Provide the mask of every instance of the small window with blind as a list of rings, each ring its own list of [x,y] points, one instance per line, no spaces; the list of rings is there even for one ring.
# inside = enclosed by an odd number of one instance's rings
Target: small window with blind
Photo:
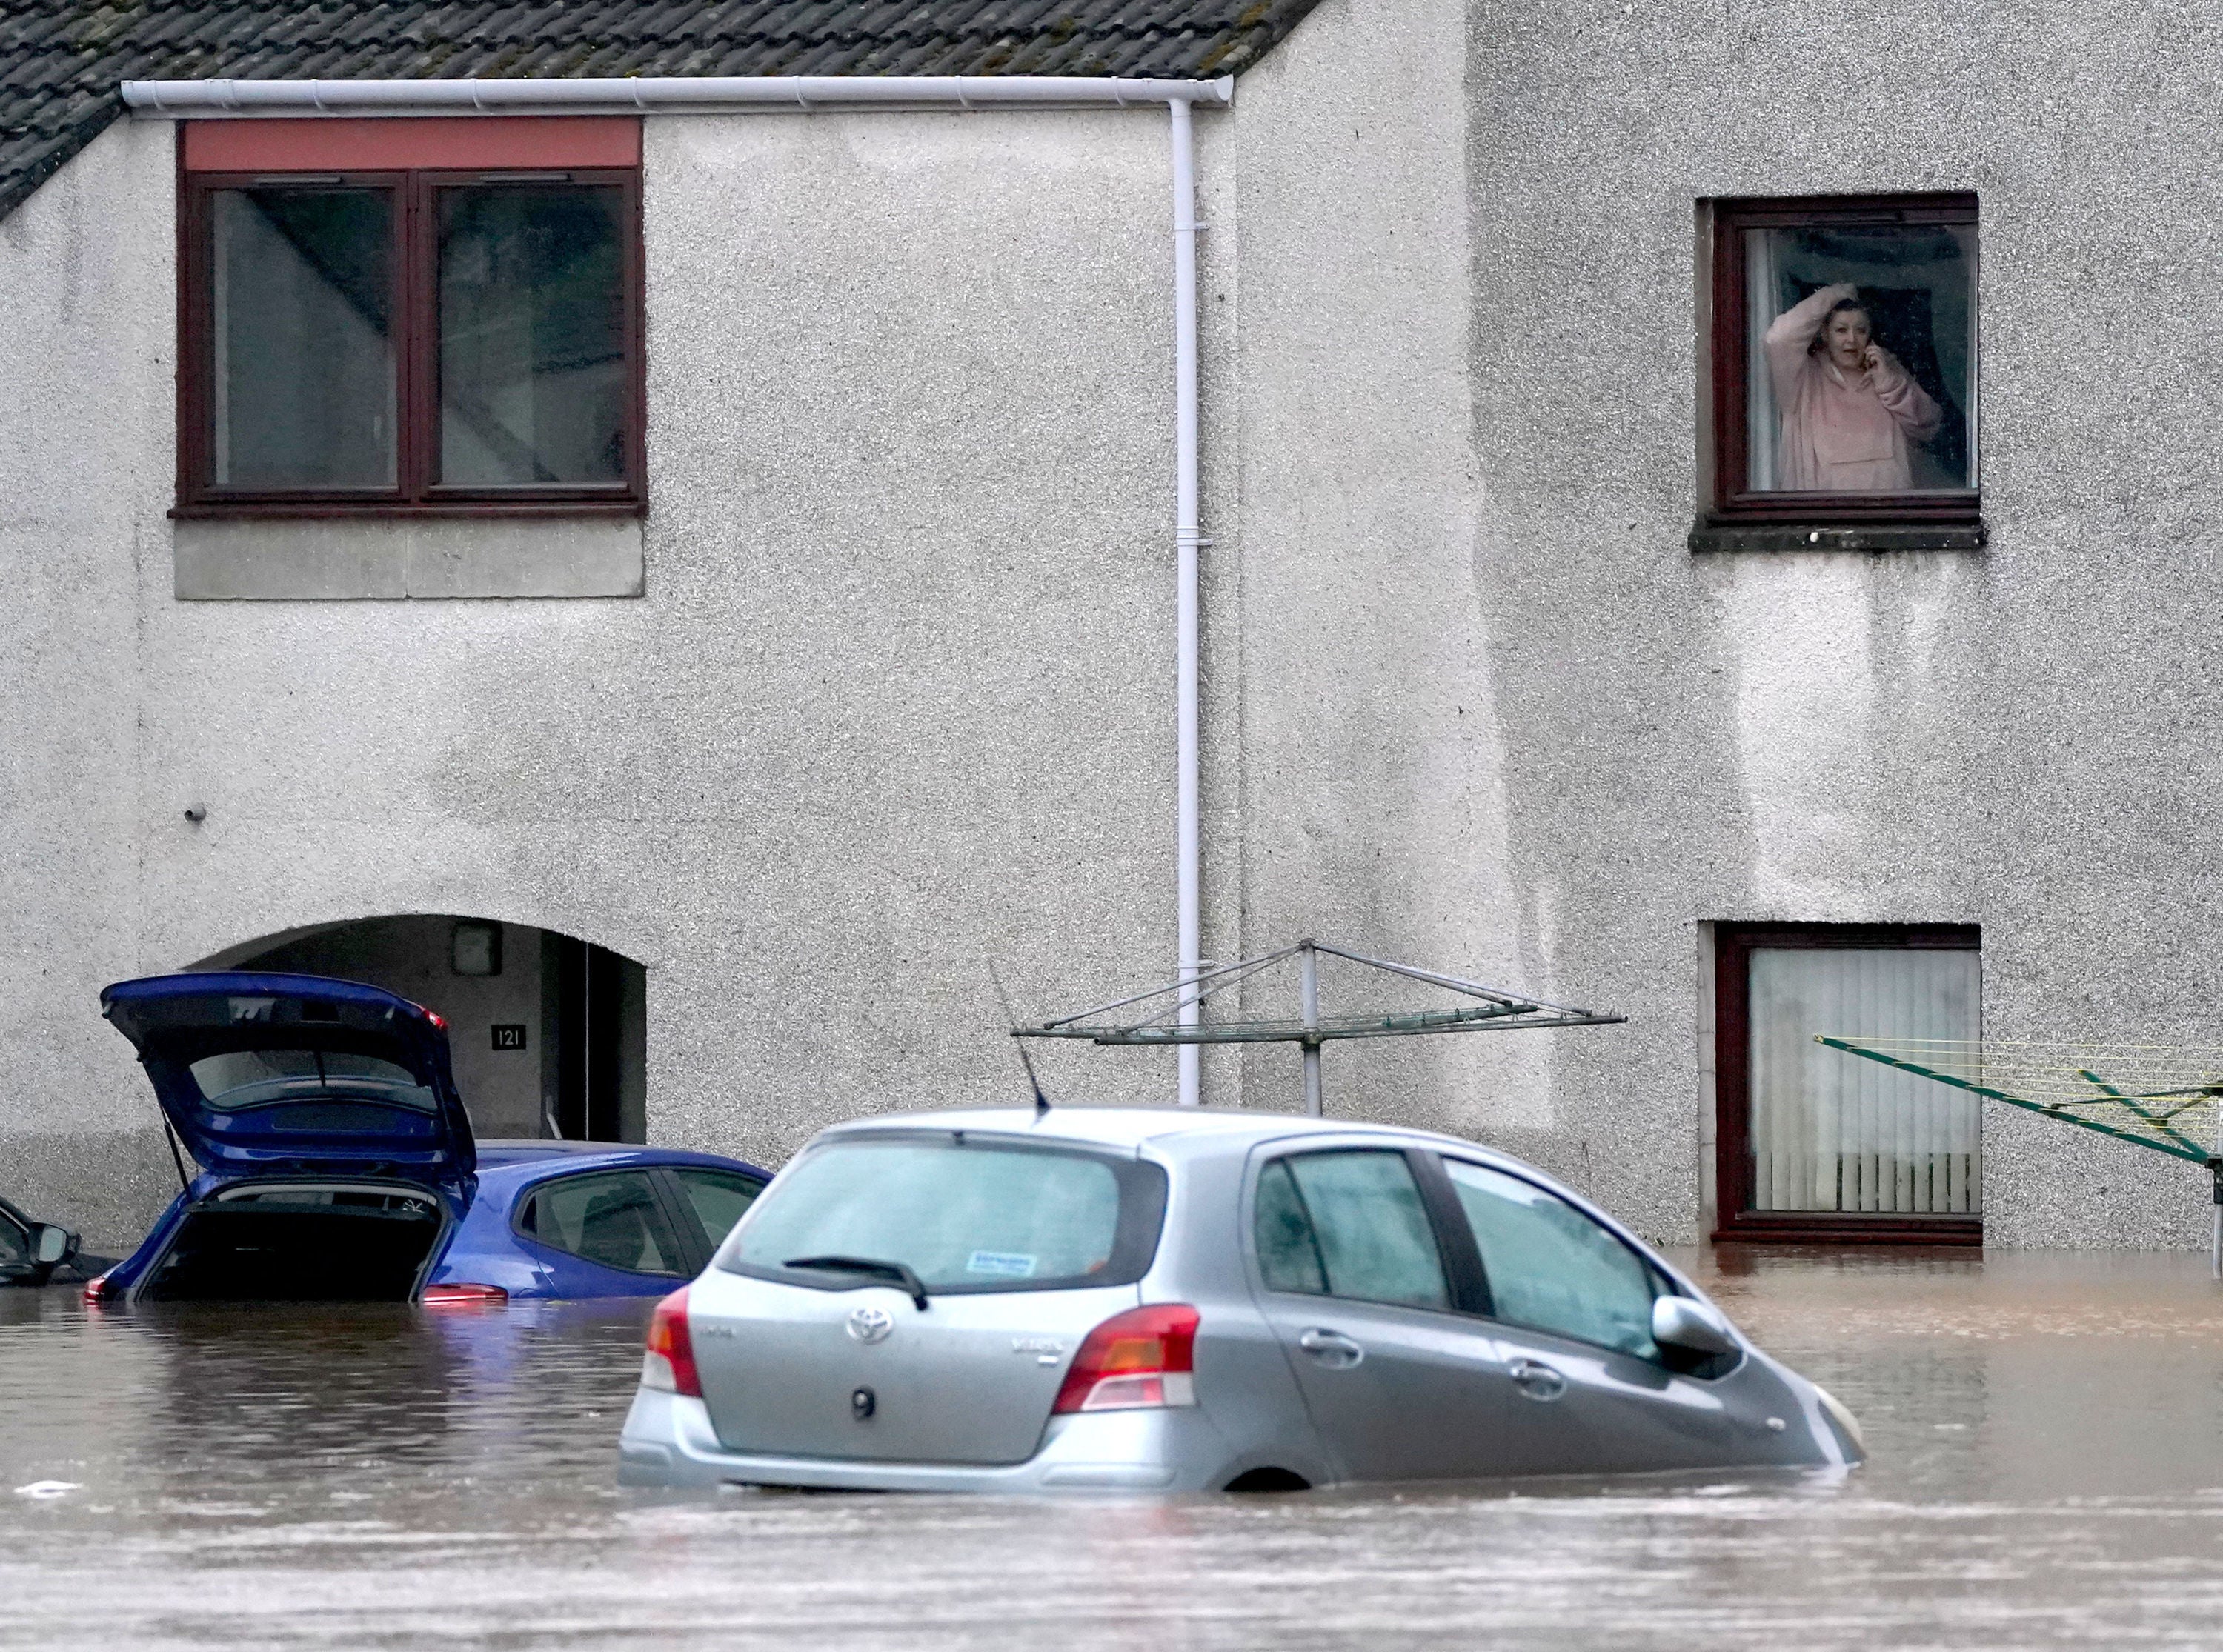
[[[1716,931],[1717,1240],[1981,1243],[1982,1159],[1980,1103],[1975,1096],[1848,1056],[1817,1041],[1823,1035],[1857,1040],[1978,1040],[1981,1032],[1980,933],[1974,927],[1722,926]]]

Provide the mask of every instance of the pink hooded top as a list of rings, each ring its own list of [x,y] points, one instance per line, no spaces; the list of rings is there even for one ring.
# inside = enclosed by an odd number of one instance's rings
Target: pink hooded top
[[[1850,377],[1811,345],[1841,294],[1824,287],[1782,314],[1769,327],[1762,341],[1779,416],[1776,484],[1778,489],[1836,492],[1904,491],[1913,487],[1911,442],[1926,442],[1941,428],[1942,411],[1891,354],[1877,346],[1878,367]]]

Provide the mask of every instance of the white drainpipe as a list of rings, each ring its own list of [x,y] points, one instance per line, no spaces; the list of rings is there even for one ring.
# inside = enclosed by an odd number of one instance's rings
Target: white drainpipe
[[[1200,970],[1201,914],[1200,801],[1199,600],[1199,510],[1196,236],[1192,105],[1231,105],[1233,77],[1203,81],[1053,77],[858,77],[666,78],[350,80],[126,80],[120,90],[125,105],[141,115],[190,118],[564,114],[716,113],[997,107],[1099,108],[1165,104],[1171,116],[1175,360],[1176,743],[1176,914],[1179,977],[1189,981]],[[1178,1101],[1192,1107],[1201,1101],[1200,1050],[1185,1044],[1178,1049]],[[1200,1013],[1193,1000],[1179,1007],[1180,1024],[1195,1025]]]
[[[1200,969],[1200,562],[1198,413],[1196,232],[1192,110],[1186,101],[1172,101],[1170,106],[1174,264],[1176,456],[1176,892],[1179,979],[1191,981]],[[1187,1043],[1177,1046],[1178,1104],[1195,1107],[1200,1101],[1200,1047]],[[1192,996],[1183,995],[1177,1011],[1180,1025],[1194,1027],[1200,1019],[1199,1006]]]

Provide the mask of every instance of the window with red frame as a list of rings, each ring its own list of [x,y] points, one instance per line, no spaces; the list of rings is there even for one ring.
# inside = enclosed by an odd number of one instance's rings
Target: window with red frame
[[[1773,923],[1716,927],[1717,1240],[1951,1244],[1981,1243],[1982,1117],[1977,1096],[1861,1060],[1817,1042],[1817,1037],[1974,1042],[1981,1039],[1981,933],[1972,925],[1873,926]]]
[[[638,509],[642,499],[639,126],[626,121],[465,120],[243,122],[187,125],[183,142],[179,512],[186,515]]]
[[[1952,529],[1981,543],[1978,482],[1977,199],[1966,194],[1716,201],[1711,204],[1711,460],[1698,529],[1929,527],[1940,546],[1955,543]],[[1886,550],[1889,540],[1855,547]]]

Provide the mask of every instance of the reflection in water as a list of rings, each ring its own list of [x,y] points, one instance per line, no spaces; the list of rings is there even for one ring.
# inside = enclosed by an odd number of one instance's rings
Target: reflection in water
[[[1424,1637],[1503,1648],[1734,1648],[2211,1646],[2223,1599],[2223,1295],[2196,1256],[1921,1253],[1861,1256],[1728,1252],[1691,1260],[1741,1323],[1846,1399],[1867,1425],[1874,1460],[1847,1480],[1720,1476],[1616,1486],[1380,1489],[1276,1498],[1050,1503],[735,1493],[692,1498],[617,1490],[613,1440],[636,1372],[643,1305],[531,1305],[442,1315],[376,1305],[312,1309],[186,1304],[90,1318],[66,1291],[0,1292],[0,1647],[507,1644],[960,1648],[1043,1642],[1084,1647],[1369,1647]],[[5,1494],[41,1480],[78,1486],[56,1497]]]

